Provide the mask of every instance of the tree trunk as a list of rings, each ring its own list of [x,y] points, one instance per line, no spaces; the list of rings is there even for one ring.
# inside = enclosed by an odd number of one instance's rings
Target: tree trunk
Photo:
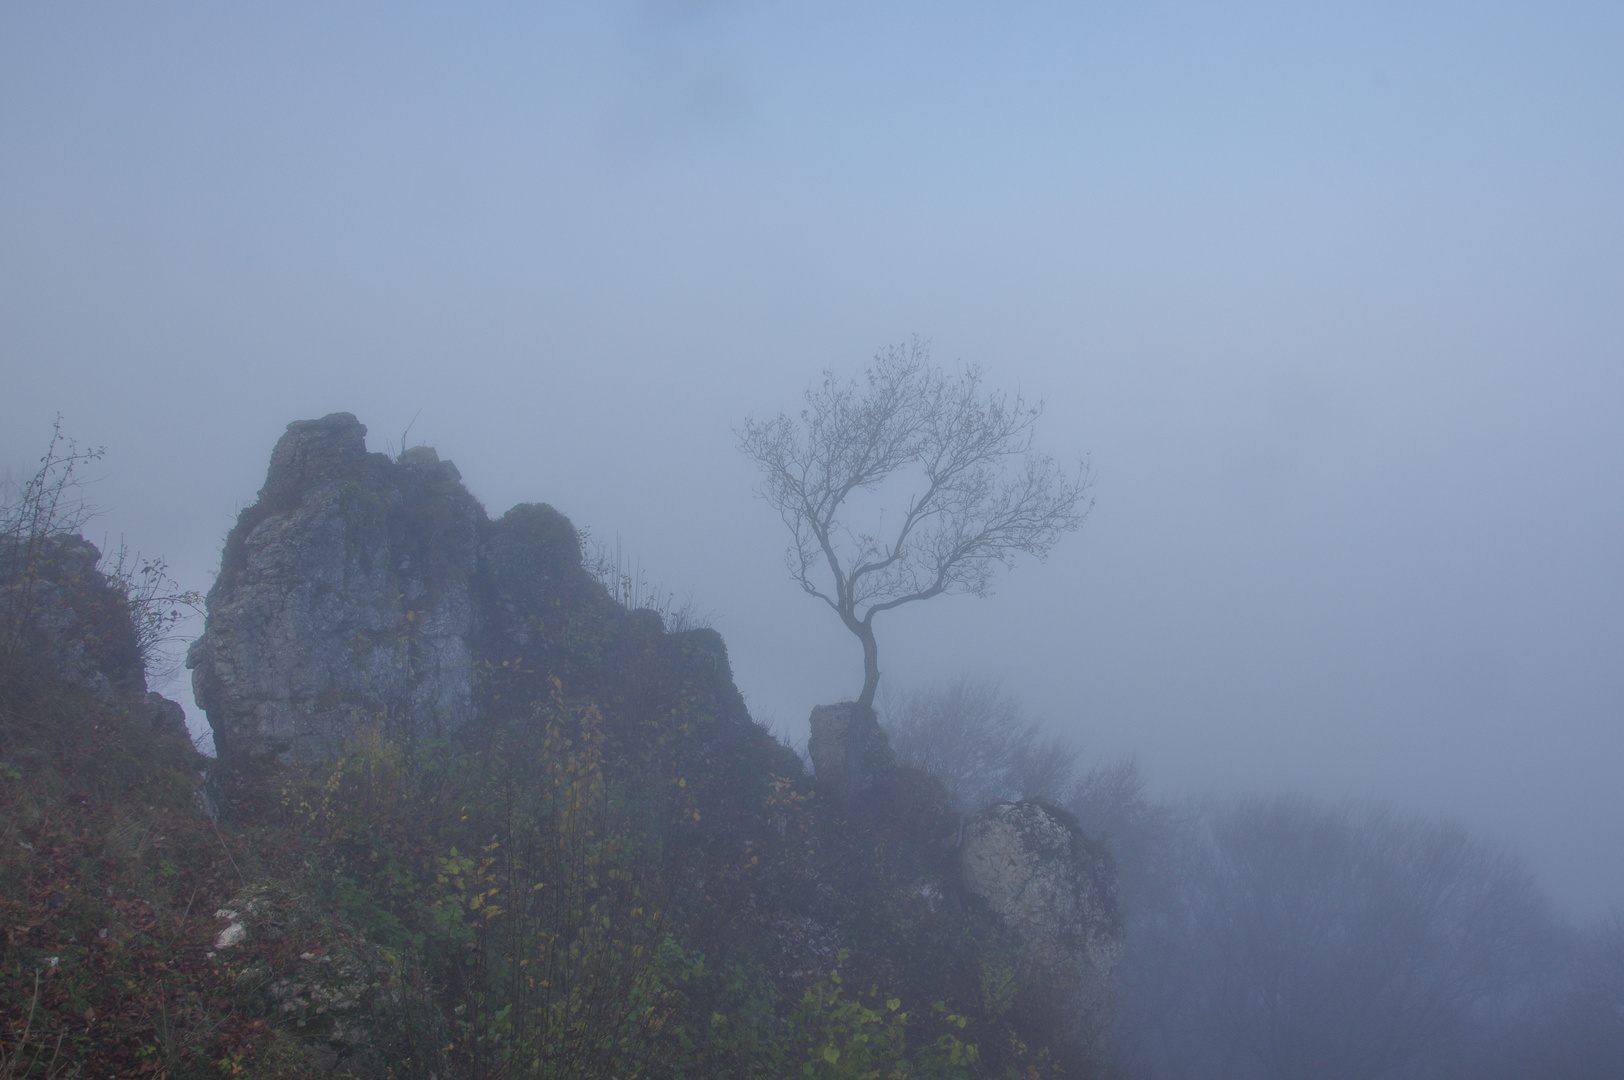
[[[862,709],[871,710],[880,677],[880,673],[877,662],[877,645],[871,624],[865,621],[852,624],[851,629],[859,638],[863,645],[864,657],[865,681],[857,703]]]

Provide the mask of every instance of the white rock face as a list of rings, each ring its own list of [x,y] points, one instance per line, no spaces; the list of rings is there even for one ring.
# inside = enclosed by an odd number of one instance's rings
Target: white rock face
[[[1068,1041],[1085,1050],[1102,1047],[1114,1015],[1113,972],[1122,955],[1123,930],[1118,905],[1115,867],[1108,851],[1084,835],[1064,814],[1033,802],[996,804],[980,811],[966,825],[958,864],[965,889],[984,899],[1021,941],[1020,992],[1029,1001],[1057,1009],[1057,1026]]]
[[[476,528],[484,513],[462,486],[456,468],[425,447],[413,448],[396,461],[365,451],[365,428],[349,413],[291,424],[277,446],[258,502],[243,513],[227,544],[220,576],[210,593],[207,629],[187,655],[198,699],[207,712],[221,757],[284,755],[306,760],[324,757],[357,727],[373,724],[397,736],[432,734],[459,728],[473,713],[469,640],[475,618],[469,583],[477,558]]]
[[[218,949],[232,948],[247,939],[248,934],[246,925],[238,911],[230,909],[220,909],[215,912],[215,918],[227,920],[228,924],[217,936],[214,947]]]

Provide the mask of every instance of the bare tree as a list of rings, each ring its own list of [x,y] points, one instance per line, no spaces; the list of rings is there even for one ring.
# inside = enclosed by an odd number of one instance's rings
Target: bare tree
[[[42,649],[65,629],[64,608],[72,606],[64,592],[64,576],[72,577],[63,559],[76,551],[97,561],[98,572],[111,585],[130,624],[142,669],[163,678],[173,673],[174,660],[165,651],[188,614],[202,613],[202,595],[194,590],[182,590],[169,574],[166,560],[131,551],[121,538],[117,551],[103,554],[78,535],[98,511],[86,498],[84,469],[105,457],[104,447],[84,448],[63,432],[60,413],[36,470],[19,485],[6,476],[0,483],[0,654],[21,654],[31,648]]]
[[[1561,942],[1546,982],[1509,1015],[1492,1014],[1485,1020],[1490,1033],[1479,1053],[1443,1075],[1450,1080],[1624,1080],[1624,913],[1616,910],[1602,922],[1582,930],[1563,925]]]
[[[177,672],[180,663],[172,648],[181,636],[179,632],[188,618],[204,615],[204,597],[199,590],[186,590],[170,575],[167,561],[159,556],[150,557],[131,550],[121,536],[118,548],[104,555],[99,569],[124,596],[135,635],[137,651],[149,679],[167,680]]]
[[[1120,898],[1131,920],[1137,909],[1165,906],[1177,887],[1178,870],[1176,852],[1179,823],[1175,807],[1147,796],[1146,784],[1135,759],[1129,758],[1099,762],[1074,782],[1062,802],[1088,834],[1105,843],[1111,849],[1117,866]]]
[[[806,406],[794,417],[784,413],[763,422],[748,418],[738,433],[740,449],[765,472],[761,495],[778,511],[793,538],[785,559],[790,573],[806,592],[828,604],[863,645],[865,682],[857,704],[871,709],[880,677],[873,620],[878,613],[945,593],[988,594],[995,567],[1011,565],[1017,553],[1043,557],[1061,536],[1077,528],[1088,511],[1086,465],[1069,474],[1050,457],[1033,451],[1033,431],[1042,406],[983,389],[980,369],[972,365],[952,374],[930,363],[925,343],[881,350],[859,380],[841,381],[831,372],[805,394]],[[903,508],[887,527],[883,507],[872,529],[852,524],[854,496],[878,492],[883,484]]]
[[[9,474],[0,486],[0,652],[17,652],[34,633],[45,607],[43,591],[54,548],[63,537],[78,533],[95,513],[85,498],[83,469],[104,457],[105,448],[83,448],[62,432],[62,416],[57,414],[45,453],[39,460],[39,467],[20,485],[11,481]]]

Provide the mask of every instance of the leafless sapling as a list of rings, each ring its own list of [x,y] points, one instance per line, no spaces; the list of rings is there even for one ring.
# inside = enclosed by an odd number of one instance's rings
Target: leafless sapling
[[[951,373],[931,363],[925,343],[883,349],[859,379],[842,381],[829,371],[805,395],[805,407],[795,416],[782,412],[768,420],[747,419],[738,433],[740,449],[765,473],[761,494],[779,514],[793,537],[785,558],[791,575],[807,593],[825,602],[863,645],[864,679],[858,706],[871,709],[880,678],[873,624],[876,614],[945,593],[988,594],[995,569],[1010,566],[1019,553],[1043,558],[1060,537],[1078,527],[1089,509],[1087,464],[1071,472],[1034,448],[1033,435],[1042,405],[983,388],[981,369],[972,365]],[[860,497],[877,495],[902,507],[887,523],[883,507],[873,528],[861,527]]]

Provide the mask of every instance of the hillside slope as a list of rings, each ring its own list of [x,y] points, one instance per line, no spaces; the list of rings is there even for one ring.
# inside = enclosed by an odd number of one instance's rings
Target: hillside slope
[[[1110,857],[1051,809],[1027,809],[1048,848],[965,823],[934,777],[884,764],[859,786],[805,776],[799,759],[749,718],[713,630],[668,633],[654,612],[625,610],[582,568],[576,531],[551,507],[523,504],[492,521],[466,491],[454,467],[423,447],[393,459],[365,452],[363,426],[343,414],[292,425],[274,452],[265,487],[228,537],[204,632],[188,659],[221,756],[201,760],[138,690],[68,684],[11,656],[1,719],[12,872],[0,890],[12,933],[0,965],[15,1043],[13,1075],[190,1075],[842,1077],[1095,1075],[1099,1024],[1079,1025],[1085,1006],[1100,1014],[1120,934]],[[1070,913],[1044,942],[1012,906],[1037,897]],[[959,846],[964,835],[1005,837],[981,851],[968,889]],[[1056,948],[1093,968],[1048,964]]]

